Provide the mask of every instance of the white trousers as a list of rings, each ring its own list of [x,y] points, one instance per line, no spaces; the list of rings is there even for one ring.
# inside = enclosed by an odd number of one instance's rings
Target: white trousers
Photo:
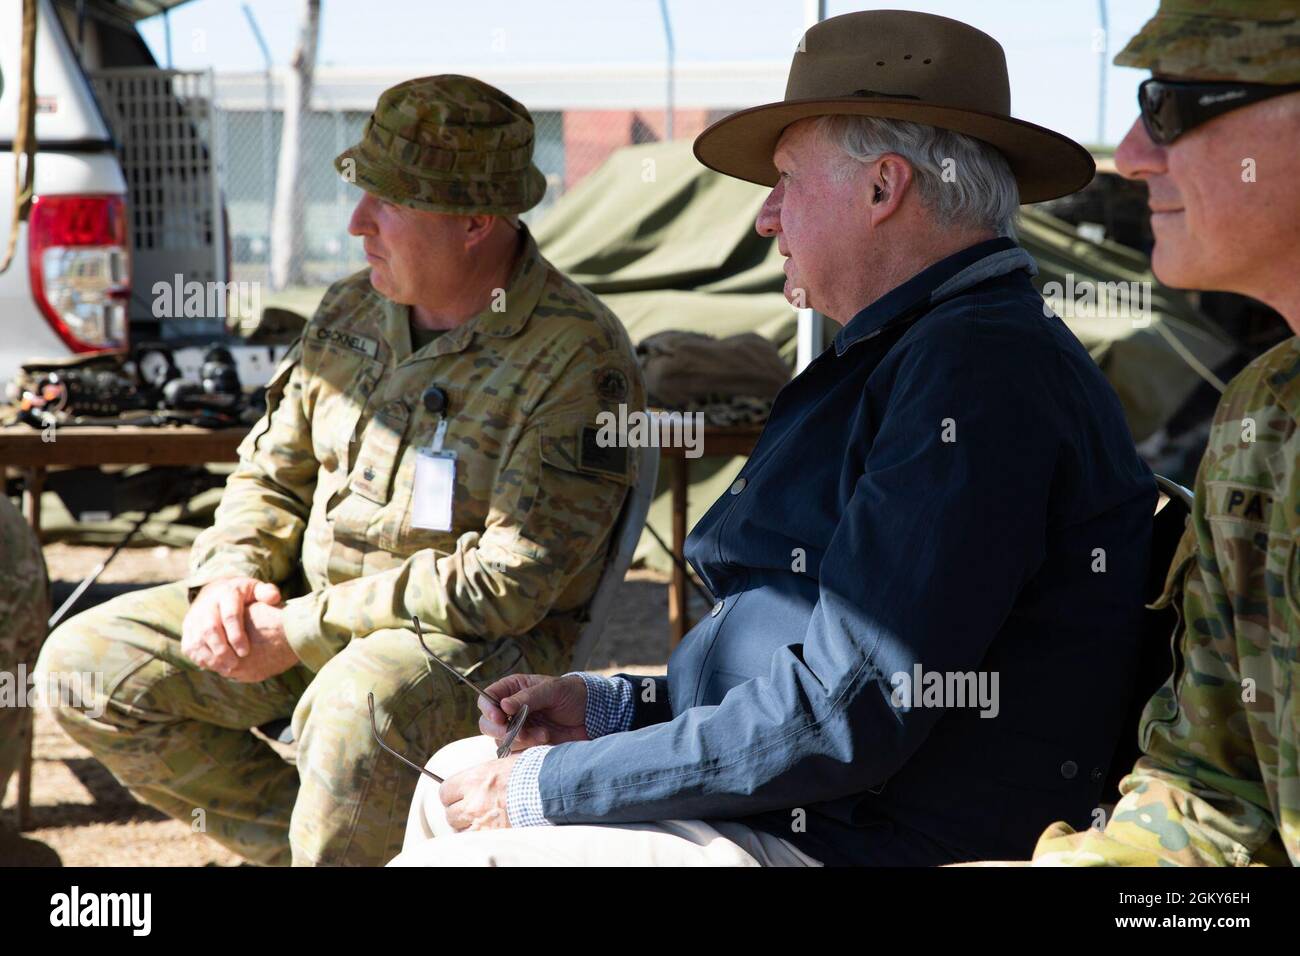
[[[422,774],[412,803],[402,851],[388,866],[820,866],[818,862],[780,837],[730,821],[703,822],[699,820],[599,825],[562,825],[456,833],[448,826],[437,783]],[[495,740],[482,736],[455,741],[439,750],[426,766],[445,780],[461,770],[495,758]]]

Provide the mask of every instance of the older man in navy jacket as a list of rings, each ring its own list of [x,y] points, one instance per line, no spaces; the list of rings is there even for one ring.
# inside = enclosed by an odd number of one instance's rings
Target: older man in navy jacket
[[[515,675],[493,686],[504,710],[482,699],[484,738],[452,744],[429,762],[449,779],[439,788],[422,779],[398,864],[494,863],[929,864],[1026,856],[1046,822],[1090,823],[1129,698],[1155,494],[1153,479],[1136,454],[1117,398],[1079,342],[1045,306],[1030,281],[1036,265],[1013,240],[1016,206],[1079,189],[1093,174],[1087,152],[1057,134],[1010,118],[1003,51],[990,37],[955,21],[916,13],[870,12],[837,17],[811,29],[795,58],[785,101],[729,116],[697,139],[696,156],[722,172],[774,187],[756,223],[786,257],[786,295],[843,325],[832,344],[781,392],[756,448],[730,489],[695,527],[686,546],[690,561],[718,602],[675,651],[665,678]],[[492,761],[490,740],[525,703],[531,712],[514,754]]]

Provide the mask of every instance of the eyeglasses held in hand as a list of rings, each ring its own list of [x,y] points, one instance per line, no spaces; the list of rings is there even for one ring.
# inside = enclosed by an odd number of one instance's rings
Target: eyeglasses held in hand
[[[412,621],[417,638],[426,655],[451,675],[490,701],[505,713],[501,701],[478,686],[438,657],[428,648],[423,639],[422,629],[418,617],[413,616]],[[528,714],[528,708],[525,703],[517,714],[510,718],[505,735],[497,748],[497,758],[503,758],[509,754],[511,746],[523,727]]]
[[[424,767],[412,761],[399,752],[387,745],[383,740],[378,729],[375,715],[374,696],[372,692],[368,692],[367,697],[373,736],[377,743],[386,751],[410,767],[432,779],[440,785],[444,782],[443,778],[433,773]]]
[[[478,686],[435,655],[424,642],[422,629],[418,617],[412,616],[412,622],[416,636],[425,654],[459,681],[474,689],[476,693],[488,699],[504,712],[501,701]],[[381,737],[376,723],[373,692],[367,694],[373,736],[382,748],[409,766],[441,784],[443,779],[425,768],[417,764],[387,745]],[[497,759],[503,758],[509,754],[513,743],[522,729],[528,716],[529,709],[526,703],[509,721],[505,735],[497,748]]]

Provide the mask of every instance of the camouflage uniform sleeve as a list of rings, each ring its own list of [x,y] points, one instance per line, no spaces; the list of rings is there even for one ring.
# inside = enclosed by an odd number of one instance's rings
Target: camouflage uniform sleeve
[[[239,464],[227,483],[212,526],[200,533],[191,551],[189,585],[192,589],[224,576],[245,575],[266,581],[283,582],[296,570],[319,467],[312,448],[310,423],[305,414],[302,401],[302,346],[300,338],[286,353],[266,389],[267,412],[239,445]]]
[[[4,627],[0,634],[0,670],[14,662],[34,658],[44,636],[45,622],[48,617],[48,580],[40,542],[21,513],[7,497],[0,496],[0,622]],[[18,653],[10,653],[12,648],[18,648]]]
[[[8,498],[0,495],[0,626],[0,671],[19,661],[34,660],[45,635],[45,622],[49,615],[48,580],[40,542],[21,513]]]
[[[486,639],[527,633],[552,611],[576,609],[557,605],[579,573],[602,554],[630,484],[635,481],[635,456],[627,448],[593,450],[588,440],[595,431],[598,413],[607,407],[591,386],[599,369],[613,367],[629,382],[628,406],[644,408],[644,391],[630,349],[597,353],[581,352],[567,367],[531,416],[496,483],[484,531],[461,534],[451,554],[423,549],[392,569],[332,585],[286,603],[285,630],[289,642],[307,665],[316,671],[353,638],[384,628],[410,627],[410,615],[418,615],[423,627],[453,635]]]
[[[0,494],[0,673],[7,672],[15,678],[20,667],[33,669],[47,634],[47,620],[50,613],[48,581],[40,543],[20,513],[5,495]],[[0,795],[4,792],[9,777],[19,766],[23,757],[24,727],[32,712],[26,707],[0,706]]]
[[[1241,865],[1287,863],[1274,811],[1280,784],[1262,764],[1294,768],[1294,739],[1285,739],[1289,720],[1275,721],[1280,706],[1273,689],[1281,683],[1273,668],[1295,666],[1275,658],[1279,643],[1290,646],[1288,662],[1295,659],[1295,610],[1300,584],[1297,558],[1296,461],[1300,451],[1294,420],[1248,387],[1237,387],[1224,395],[1198,476],[1194,510],[1174,560],[1160,604],[1182,596],[1172,676],[1147,704],[1139,727],[1143,755],[1121,785],[1122,796],[1105,828],[1076,833],[1065,823],[1055,823],[1038,839],[1033,865]],[[1243,441],[1243,422],[1257,424],[1261,434]],[[1291,757],[1277,761],[1278,749],[1291,748]],[[1283,797],[1294,780],[1280,781]]]

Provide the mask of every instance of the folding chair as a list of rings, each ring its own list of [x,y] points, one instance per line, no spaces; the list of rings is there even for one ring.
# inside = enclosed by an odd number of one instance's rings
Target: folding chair
[[[1178,619],[1175,608],[1145,611],[1135,676],[1133,694],[1103,789],[1103,802],[1112,803],[1119,799],[1118,784],[1130,772],[1139,754],[1138,731],[1141,715],[1147,702],[1171,674],[1173,667],[1170,645],[1171,635]],[[1146,604],[1154,602],[1159,596],[1193,504],[1192,491],[1158,474],[1154,479],[1166,499],[1158,503],[1153,519],[1151,546],[1144,597]]]

